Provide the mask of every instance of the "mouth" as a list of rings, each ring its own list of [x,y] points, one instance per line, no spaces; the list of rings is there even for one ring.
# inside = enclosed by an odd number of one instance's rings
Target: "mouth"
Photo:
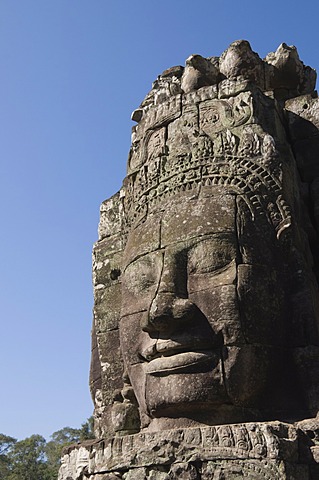
[[[159,339],[142,351],[142,357],[146,362],[144,367],[147,374],[161,374],[175,373],[206,362],[218,361],[220,357],[220,349],[213,345],[211,339],[203,339],[185,336],[177,340],[169,339]]]
[[[148,362],[145,366],[145,372],[152,375],[161,374],[176,373],[190,368],[196,365],[216,359],[216,353],[206,350],[199,350],[197,351],[192,351],[173,353],[172,351],[170,355],[160,356]]]

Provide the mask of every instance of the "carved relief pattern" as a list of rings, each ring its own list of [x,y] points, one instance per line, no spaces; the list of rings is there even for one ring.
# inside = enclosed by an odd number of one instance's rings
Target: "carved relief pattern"
[[[166,454],[170,449],[171,443],[179,441],[179,451],[183,453],[183,461],[191,461],[195,451],[200,452],[200,458],[205,459],[223,458],[236,459],[276,459],[278,455],[279,441],[267,424],[255,424],[224,425],[217,426],[170,430],[165,431],[165,437],[157,433],[141,433],[126,437],[115,437],[104,446],[110,454],[100,452],[100,458],[112,457],[108,463],[108,469],[116,469],[125,467],[130,461],[130,455],[139,452],[139,459],[137,463],[145,465],[154,463],[154,453],[153,446],[159,446],[156,452],[157,463],[161,464],[161,457],[166,464]],[[98,458],[95,456],[95,465],[102,469],[104,465],[98,465]]]
[[[274,480],[282,478],[277,462],[278,457],[284,438],[277,437],[271,424],[261,424],[252,423],[245,424],[190,428],[186,429],[167,430],[164,435],[160,433],[141,433],[120,437],[114,437],[109,442],[102,441],[84,449],[73,450],[71,455],[62,458],[62,469],[67,477],[68,469],[72,470],[75,464],[79,473],[85,465],[87,478],[93,477],[98,472],[102,472],[106,475],[116,473],[123,479],[130,478],[130,467],[134,464],[134,471],[138,476],[133,478],[184,478],[182,473],[193,469],[197,474],[194,478],[202,479],[217,478],[238,478],[239,473],[248,478],[264,478],[270,480]],[[166,472],[170,476],[157,476],[160,472]],[[179,463],[174,463],[175,455],[179,456]],[[297,442],[296,434],[290,441]],[[176,452],[174,456],[170,456],[172,452]]]
[[[252,115],[252,97],[249,91],[227,100],[221,100],[217,99],[209,100],[200,104],[200,128],[209,136],[233,127],[242,125],[248,122]]]
[[[125,201],[126,220],[128,225],[141,221],[147,214],[160,205],[163,200],[182,191],[192,190],[198,195],[203,187],[223,186],[241,196],[248,206],[253,219],[260,215],[265,216],[275,229],[278,235],[291,224],[289,208],[286,204],[282,192],[281,169],[274,138],[268,133],[261,131],[254,124],[248,123],[252,120],[253,101],[251,92],[244,92],[229,100],[207,100],[199,104],[198,108],[194,105],[186,105],[180,118],[159,129],[147,131],[140,147],[140,155],[143,160],[142,165],[138,170],[127,177]]]

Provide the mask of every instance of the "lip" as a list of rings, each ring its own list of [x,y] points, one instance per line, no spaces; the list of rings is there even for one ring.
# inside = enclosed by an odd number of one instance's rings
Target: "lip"
[[[177,354],[207,351],[211,351],[213,347],[211,339],[196,338],[188,336],[184,336],[177,339],[159,339],[151,344],[141,351],[141,356],[148,362],[153,361],[158,358],[175,356]]]
[[[216,339],[209,336],[204,337],[203,335],[197,336],[191,335],[187,332],[183,332],[170,338],[162,338],[154,339],[140,351],[141,355],[145,362],[144,367],[145,373],[153,375],[174,373],[189,369],[190,367],[207,362],[218,362],[220,358],[220,346],[217,344]]]
[[[195,365],[212,360],[216,356],[212,351],[204,350],[193,351],[181,352],[177,353],[167,356],[161,356],[152,360],[145,365],[145,372],[148,374],[172,373],[183,370]]]

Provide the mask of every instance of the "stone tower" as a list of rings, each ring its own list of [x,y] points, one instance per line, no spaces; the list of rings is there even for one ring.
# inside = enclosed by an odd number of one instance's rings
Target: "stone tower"
[[[62,459],[59,480],[135,480],[195,480],[252,478],[257,479],[319,479],[318,414],[319,408],[319,299],[318,282],[319,242],[319,101],[315,90],[316,73],[299,59],[296,48],[283,44],[263,60],[251,48],[247,41],[236,41],[219,57],[189,56],[184,67],[173,67],[163,72],[153,84],[152,89],[131,117],[135,122],[126,176],[121,191],[102,204],[98,240],[93,251],[93,273],[95,297],[90,385],[95,408],[96,441],[70,447]]]

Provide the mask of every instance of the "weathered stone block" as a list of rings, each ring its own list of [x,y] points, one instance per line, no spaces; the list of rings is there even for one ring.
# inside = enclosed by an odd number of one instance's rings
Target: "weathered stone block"
[[[309,94],[307,95],[302,95],[292,99],[287,100],[285,104],[285,108],[287,112],[288,121],[290,134],[293,141],[305,139],[319,134],[319,99]]]
[[[161,245],[165,246],[176,241],[184,241],[207,234],[223,232],[234,232],[235,197],[231,195],[225,195],[221,197],[217,196],[209,198],[203,198],[200,203],[193,199],[182,196],[180,201],[171,202],[170,206],[163,214],[161,234]],[[191,216],[187,213],[192,210]]]
[[[154,215],[149,217],[144,223],[136,227],[132,232],[128,241],[126,245],[124,256],[124,261],[126,265],[133,261],[137,256],[148,253],[154,251],[158,249],[160,245],[160,223],[159,218]]]
[[[95,294],[94,317],[96,332],[99,334],[103,334],[108,331],[118,328],[119,321],[120,317],[122,293],[121,285],[118,283],[109,287],[95,288]]]
[[[120,279],[122,264],[122,259],[123,255],[122,250],[115,252],[109,250],[109,245],[105,245],[104,241],[96,243],[93,252],[93,284],[98,290],[102,286],[108,287],[113,286],[119,283]]]
[[[100,210],[99,237],[101,239],[120,233],[122,229],[123,215],[123,208],[121,199],[122,195],[120,191],[113,196],[109,199],[104,201],[101,205]]]
[[[311,183],[315,178],[319,177],[319,169],[318,154],[317,154],[319,147],[319,134],[306,139],[296,141],[293,145],[293,149],[300,174],[302,181]]]
[[[279,288],[282,282],[278,282],[278,274],[276,270],[271,270],[268,266],[254,265],[242,265],[238,265],[238,293],[242,314],[241,318],[242,322],[243,334],[247,342],[253,344],[272,345],[285,346],[285,333],[287,326],[285,318],[285,310],[286,304],[283,289]],[[254,299],[258,298],[258,304]],[[258,322],[255,321],[258,317]]]

